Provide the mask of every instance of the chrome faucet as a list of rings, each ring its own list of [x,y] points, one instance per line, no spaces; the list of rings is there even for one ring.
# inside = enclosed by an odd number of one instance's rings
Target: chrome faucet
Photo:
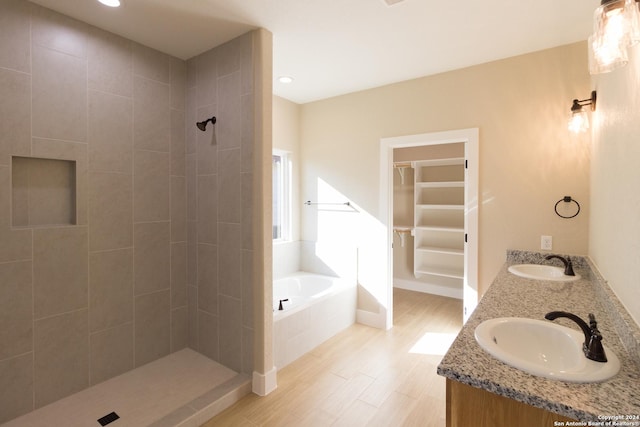
[[[557,255],[550,255],[544,258],[547,260],[551,260],[550,259],[556,258],[562,261],[565,267],[564,274],[568,276],[575,276],[575,275],[570,257],[565,258]]]
[[[602,336],[598,329],[594,314],[590,313],[589,316],[589,325],[576,315],[571,313],[559,311],[554,311],[546,314],[545,319],[553,321],[554,320],[562,317],[567,318],[575,322],[582,330],[585,336],[585,341],[583,345],[583,352],[588,359],[600,362],[607,362],[606,354],[602,345]]]

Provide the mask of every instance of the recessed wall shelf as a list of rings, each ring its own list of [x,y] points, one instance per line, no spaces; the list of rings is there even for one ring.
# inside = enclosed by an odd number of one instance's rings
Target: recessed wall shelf
[[[12,225],[16,227],[55,225],[76,225],[76,162],[68,160],[23,157],[13,156],[12,161]]]

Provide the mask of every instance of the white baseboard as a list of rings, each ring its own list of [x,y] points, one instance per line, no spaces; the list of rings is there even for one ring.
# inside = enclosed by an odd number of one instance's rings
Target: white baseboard
[[[252,383],[252,392],[260,396],[266,396],[277,388],[277,368],[273,367],[271,370],[264,374],[261,374],[255,371],[253,372]]]
[[[377,313],[356,309],[356,322],[362,324],[380,329],[387,329],[385,313]]]
[[[432,294],[459,299],[463,299],[463,290],[461,289],[421,282],[399,279],[394,278],[393,281],[394,287],[397,288],[414,291]]]

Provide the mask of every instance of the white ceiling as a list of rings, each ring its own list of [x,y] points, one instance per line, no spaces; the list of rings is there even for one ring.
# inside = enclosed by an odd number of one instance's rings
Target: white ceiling
[[[33,2],[180,58],[188,59],[260,26],[274,33],[274,94],[299,103],[303,103],[405,80],[544,49],[586,39],[591,31],[593,10],[600,4],[598,0],[405,0],[394,3],[390,0],[121,0],[123,5],[116,9],[106,7],[93,0],[30,0]],[[290,75],[296,80],[287,85],[277,82],[277,76]]]

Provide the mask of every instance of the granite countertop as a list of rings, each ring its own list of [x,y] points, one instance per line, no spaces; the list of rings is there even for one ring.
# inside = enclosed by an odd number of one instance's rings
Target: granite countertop
[[[581,421],[603,421],[603,417],[622,416],[640,416],[640,365],[636,348],[632,348],[630,354],[623,344],[625,332],[619,333],[617,314],[610,315],[612,305],[602,297],[603,291],[597,286],[606,286],[589,261],[583,258],[574,259],[574,270],[583,277],[575,282],[556,282],[532,280],[516,276],[506,271],[509,265],[529,262],[538,264],[535,254],[527,259],[527,253],[516,254],[510,253],[505,264],[438,366],[438,374],[453,380]],[[586,320],[589,313],[594,313],[605,345],[618,355],[621,363],[621,370],[614,378],[601,383],[579,384],[547,379],[531,375],[503,363],[491,356],[478,345],[474,337],[475,327],[484,320],[500,317],[524,317],[543,320],[546,313],[554,310],[569,311]],[[577,329],[577,325],[567,319],[557,319],[556,323]],[[636,418],[632,423],[619,425],[640,425],[640,420]],[[639,334],[634,330],[629,334],[637,338]],[[614,304],[618,312],[621,305]]]

